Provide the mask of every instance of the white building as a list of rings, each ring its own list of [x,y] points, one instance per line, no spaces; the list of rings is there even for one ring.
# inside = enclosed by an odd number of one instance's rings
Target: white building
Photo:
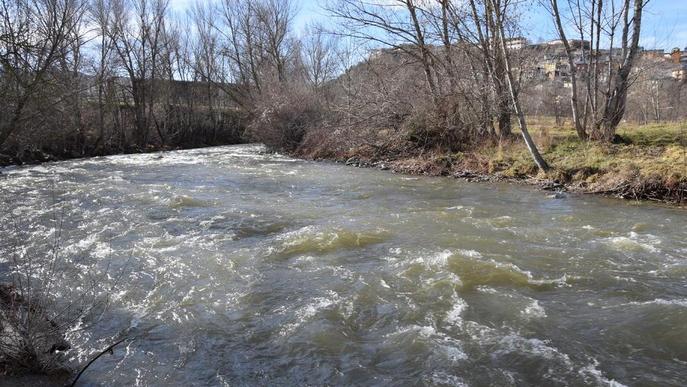
[[[527,38],[521,37],[515,37],[517,38],[506,39],[506,45],[507,49],[512,50],[519,50],[524,48],[528,46],[529,42]]]

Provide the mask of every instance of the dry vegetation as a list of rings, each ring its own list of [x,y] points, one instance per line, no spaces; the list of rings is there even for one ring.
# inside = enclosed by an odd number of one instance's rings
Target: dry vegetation
[[[0,385],[62,385],[73,376],[73,366],[79,366],[69,358],[74,357],[75,351],[67,340],[69,334],[88,329],[101,319],[109,305],[111,288],[106,283],[105,278],[114,278],[117,284],[121,274],[111,268],[109,257],[102,263],[80,257],[69,257],[64,253],[61,245],[63,237],[62,227],[64,223],[61,215],[53,215],[51,222],[53,228],[36,237],[22,219],[14,218],[0,226],[0,233],[5,236],[0,242],[6,254],[0,261],[3,269],[0,274]]]

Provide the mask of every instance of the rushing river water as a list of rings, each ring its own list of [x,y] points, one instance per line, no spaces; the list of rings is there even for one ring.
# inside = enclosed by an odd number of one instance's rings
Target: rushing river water
[[[124,330],[137,338],[100,359],[81,378],[85,385],[199,386],[212,385],[411,385],[522,386],[637,385],[678,386],[687,384],[687,211],[586,196],[555,199],[536,189],[504,184],[472,184],[445,178],[421,178],[263,154],[258,146],[236,146],[156,154],[114,156],[3,170],[0,176],[0,217],[4,242],[0,255],[8,256],[11,244],[29,254],[42,254],[57,238],[64,261],[98,275],[99,283],[111,296],[111,307],[87,329],[70,333],[74,360],[85,361]],[[88,277],[73,275],[59,281],[60,292],[76,297]]]

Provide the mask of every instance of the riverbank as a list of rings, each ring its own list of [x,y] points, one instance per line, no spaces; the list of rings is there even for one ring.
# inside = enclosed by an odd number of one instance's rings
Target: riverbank
[[[580,141],[570,127],[557,127],[548,119],[531,119],[533,136],[544,157],[554,169],[546,175],[539,173],[518,133],[508,140],[488,142],[477,146],[472,146],[470,151],[453,153],[439,150],[427,150],[404,138],[402,133],[394,134],[382,131],[373,136],[365,135],[366,141],[349,141],[338,138],[336,133],[318,134],[318,141],[306,141],[290,154],[296,157],[313,160],[329,160],[354,166],[378,168],[411,175],[450,176],[471,181],[506,181],[539,186],[545,190],[598,194],[632,200],[648,200],[684,207],[687,201],[687,123],[654,124],[641,126],[624,125],[617,131],[624,142],[619,144],[606,144]],[[123,154],[150,153],[186,149],[182,147],[163,147],[130,151]],[[78,158],[52,156],[44,159],[36,158],[27,164]],[[21,160],[0,158],[0,167],[21,164]]]
[[[0,167],[40,164],[46,162],[62,161],[82,158],[97,157],[119,154],[129,154],[146,153],[176,150],[182,149],[181,147],[159,146],[152,146],[148,148],[132,148],[124,150],[94,150],[72,151],[62,150],[57,152],[52,150],[48,150],[35,148],[31,149],[26,149],[21,152],[10,152],[4,153],[0,151]]]
[[[541,120],[531,122],[533,135],[544,157],[554,169],[545,175],[538,171],[518,133],[512,138],[504,141],[487,143],[474,147],[472,151],[452,153],[418,148],[411,143],[402,141],[390,142],[371,142],[346,148],[331,146],[332,142],[323,141],[320,146],[309,146],[307,142],[294,152],[295,156],[316,160],[331,160],[361,167],[373,167],[411,175],[448,176],[475,181],[508,181],[536,185],[548,190],[607,195],[623,199],[656,201],[683,207],[687,200],[687,125],[676,123],[621,127],[618,132],[624,143],[608,144],[580,141],[571,128],[552,128],[551,122]]]
[[[0,168],[12,166],[33,165],[48,162],[64,161],[69,160],[117,155],[125,155],[144,154],[174,151],[206,148],[220,146],[239,145],[243,143],[238,140],[234,142],[211,144],[198,144],[185,146],[177,145],[171,145],[149,146],[145,148],[137,148],[133,147],[125,150],[116,150],[92,151],[81,153],[72,153],[68,152],[58,153],[54,153],[42,150],[36,149],[27,152],[22,155],[12,155],[0,153]]]

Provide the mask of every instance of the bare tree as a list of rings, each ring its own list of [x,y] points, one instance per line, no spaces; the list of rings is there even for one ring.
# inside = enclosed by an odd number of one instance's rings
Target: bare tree
[[[494,2],[487,0],[469,0],[471,24],[466,26],[466,30],[475,32],[469,33],[475,39],[483,61],[484,71],[489,77],[496,98],[498,129],[497,133],[501,138],[511,135],[511,107],[505,63],[505,59],[500,49],[502,37],[497,33],[497,21],[494,16],[496,7],[507,7],[510,0],[498,0]],[[505,24],[504,26],[504,40],[505,36]]]
[[[439,101],[439,92],[436,84],[435,73],[433,67],[434,55],[431,49],[427,34],[426,27],[425,13],[414,0],[396,0],[384,2],[371,2],[359,0],[340,0],[329,4],[327,8],[331,15],[341,21],[341,25],[345,28],[343,35],[393,48],[402,51],[419,62],[424,74],[425,80],[432,99],[436,106]]]
[[[338,73],[339,67],[336,49],[337,47],[336,37],[328,34],[319,26],[313,25],[308,27],[302,40],[301,54],[308,81],[313,87],[316,90],[320,88],[327,82],[333,80]]]
[[[286,82],[287,78],[287,68],[289,59],[293,57],[292,44],[289,38],[290,29],[295,15],[295,7],[293,1],[289,0],[264,0],[256,2],[253,8],[258,22],[259,34],[260,39],[258,43],[267,55],[269,62],[276,74],[277,78],[280,83]]]
[[[227,65],[219,76],[224,84],[231,82],[239,85],[243,98],[252,101],[271,83],[282,84],[287,83],[290,67],[298,54],[291,30],[296,9],[292,1],[263,0],[259,1],[235,0],[222,0],[220,11],[222,17],[220,22],[210,24],[222,35],[220,55],[227,60]]]
[[[565,31],[562,20],[561,13],[557,0],[548,0],[548,3],[545,3],[549,8],[554,20],[558,34],[564,46],[570,71],[571,85],[570,106],[571,104],[573,123],[579,138],[582,140],[586,140],[588,136],[587,132],[581,121],[579,110],[577,68],[575,61],[574,53]]]
[[[112,104],[112,96],[108,89],[109,81],[114,75],[113,68],[113,44],[112,35],[107,32],[111,24],[112,10],[112,3],[108,0],[93,0],[89,7],[90,18],[98,35],[98,39],[97,43],[98,53],[97,61],[94,66],[95,80],[97,91],[98,115],[98,133],[94,147],[97,149],[104,147],[107,140],[105,139],[106,121],[106,110],[108,106]],[[109,99],[110,103],[106,103]]]
[[[133,103],[136,130],[134,134],[136,144],[140,147],[146,146],[150,139],[150,131],[153,120],[154,109],[153,102],[156,84],[155,80],[159,78],[159,61],[162,48],[162,40],[168,4],[166,0],[134,0],[130,2],[126,0],[114,0],[113,9],[113,15],[108,32],[111,36],[120,64],[128,76],[130,84],[127,89],[130,99]]]
[[[26,109],[38,95],[46,91],[46,86],[54,74],[54,67],[74,53],[74,49],[80,47],[81,37],[78,32],[84,9],[83,4],[76,0],[39,0],[35,1],[17,0],[0,0],[0,65],[2,65],[2,91],[5,104],[0,122],[0,146],[6,143],[10,136],[17,131],[21,122],[27,118]],[[53,96],[52,104],[56,102]]]
[[[640,51],[639,42],[643,12],[648,0],[593,0],[582,2],[575,0],[567,0],[567,12],[554,0],[547,0],[546,4],[551,12],[560,38],[565,46],[574,86],[571,91],[571,101],[576,129],[581,138],[589,137],[603,141],[612,141],[615,137],[616,129],[623,118],[626,110],[628,92],[632,83],[632,71]],[[585,75],[586,99],[581,112],[578,95],[578,74],[574,60],[579,60],[588,70]],[[573,52],[564,27],[565,20],[572,24],[580,39],[580,50],[582,55]]]
[[[623,5],[622,16],[623,14],[621,44],[622,50],[620,67],[615,74],[611,75],[613,78],[612,84],[609,80],[609,89],[606,95],[603,111],[603,115],[597,125],[597,130],[593,135],[598,139],[606,141],[611,141],[615,136],[616,130],[625,113],[628,91],[630,87],[630,75],[636,59],[639,53],[639,42],[643,10],[648,0],[634,0],[633,12],[630,8],[630,0],[625,0]],[[612,69],[608,72],[612,74]]]
[[[503,14],[507,11],[506,4],[502,7],[496,0],[488,0],[491,5],[495,22],[496,32],[499,37],[500,48],[503,56],[507,83],[515,113],[517,116],[520,129],[522,136],[533,159],[542,172],[547,172],[550,168],[539,152],[528,131],[525,115],[521,108],[518,93],[514,85],[514,77],[510,62],[510,58],[506,44],[504,29],[504,22]]]

